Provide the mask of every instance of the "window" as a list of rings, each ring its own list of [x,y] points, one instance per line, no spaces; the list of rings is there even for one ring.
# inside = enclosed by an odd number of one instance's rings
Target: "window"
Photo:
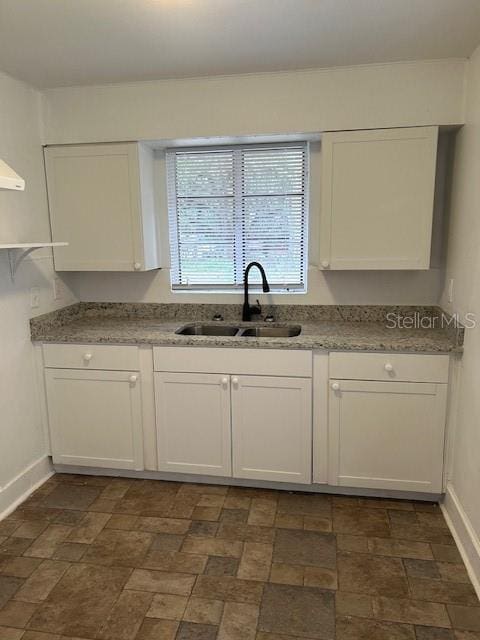
[[[242,287],[244,270],[248,263],[255,260],[263,264],[271,289],[275,291],[305,291],[307,232],[307,143],[266,144],[186,149],[172,149],[167,152],[167,163],[172,290],[230,290]],[[251,271],[251,281],[254,286],[261,282],[258,270]]]

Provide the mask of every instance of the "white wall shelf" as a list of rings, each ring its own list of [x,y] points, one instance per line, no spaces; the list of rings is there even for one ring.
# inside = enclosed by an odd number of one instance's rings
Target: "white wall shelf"
[[[15,276],[15,274],[20,264],[24,259],[28,255],[34,250],[47,247],[53,247],[68,246],[68,242],[41,242],[39,243],[18,243],[4,244],[0,243],[0,250],[7,250],[8,254],[11,278],[13,283]]]

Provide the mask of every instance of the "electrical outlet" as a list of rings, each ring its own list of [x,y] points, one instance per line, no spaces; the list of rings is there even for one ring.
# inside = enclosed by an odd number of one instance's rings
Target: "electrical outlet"
[[[53,279],[52,283],[53,289],[53,297],[55,301],[62,300],[64,297],[64,286],[62,280],[57,276],[56,275]]]
[[[450,279],[449,281],[448,290],[448,301],[449,303],[453,303],[454,287],[454,279]]]
[[[38,287],[32,287],[30,290],[30,307],[33,309],[38,308],[40,305],[40,291]]]

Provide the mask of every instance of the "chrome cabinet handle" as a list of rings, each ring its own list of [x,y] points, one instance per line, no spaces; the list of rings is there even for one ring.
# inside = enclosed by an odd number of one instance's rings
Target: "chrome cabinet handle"
[[[224,389],[227,389],[228,385],[228,381],[230,380],[226,376],[221,379],[221,384]]]
[[[337,382],[332,382],[331,385],[331,389],[334,391],[339,391],[340,389],[340,384]]]
[[[233,388],[238,388],[239,384],[239,379],[237,377],[233,377],[232,380],[232,385],[235,387]]]
[[[129,382],[133,385],[137,382],[138,378],[138,376],[136,375],[133,375],[129,376]]]
[[[85,353],[83,356],[84,361],[87,362],[91,361],[91,360],[93,356],[91,353]]]
[[[386,363],[384,366],[385,371],[390,372],[392,372],[394,368],[392,364],[390,363]]]

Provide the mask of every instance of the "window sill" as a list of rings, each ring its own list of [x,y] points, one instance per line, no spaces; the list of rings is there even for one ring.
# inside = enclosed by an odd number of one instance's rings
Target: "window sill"
[[[186,294],[193,294],[210,295],[214,294],[223,295],[237,295],[244,296],[244,290],[243,289],[175,289],[171,288],[171,293],[183,295]],[[271,289],[268,294],[264,293],[261,288],[257,289],[249,287],[249,294],[252,296],[259,295],[264,296],[269,294],[280,295],[307,295],[307,290],[302,290],[294,289],[290,290],[286,289]]]

